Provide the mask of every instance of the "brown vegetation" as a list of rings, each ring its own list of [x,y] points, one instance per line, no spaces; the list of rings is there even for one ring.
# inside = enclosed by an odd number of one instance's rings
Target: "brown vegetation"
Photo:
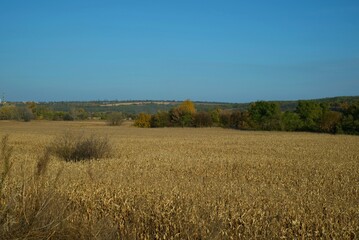
[[[76,161],[98,159],[110,156],[111,152],[111,145],[107,137],[99,136],[94,134],[90,135],[86,135],[83,133],[72,133],[68,131],[61,135],[57,137],[53,142],[45,151],[49,153],[51,152],[58,157],[66,161]]]
[[[32,122],[27,124],[16,122],[0,122],[0,135],[11,133],[6,145],[13,148],[10,158],[12,165],[1,192],[1,220],[0,239],[37,239],[41,238],[58,239],[185,239],[278,239],[282,238],[297,239],[356,239],[359,235],[359,185],[359,138],[355,136],[339,136],[305,133],[267,132],[247,132],[216,128],[206,129],[141,129],[125,126],[111,128],[86,122]],[[60,161],[43,151],[55,138],[61,135],[64,128],[74,132],[88,132],[109,136],[114,145],[112,158],[106,160],[77,163]],[[6,155],[2,152],[1,163]]]

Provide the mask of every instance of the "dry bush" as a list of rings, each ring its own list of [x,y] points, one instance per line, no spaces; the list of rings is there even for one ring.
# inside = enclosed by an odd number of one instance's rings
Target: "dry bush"
[[[67,132],[64,134],[56,138],[49,148],[51,152],[60,158],[66,161],[73,161],[75,162],[83,160],[87,160],[104,158],[109,156],[111,152],[111,145],[109,139],[106,137],[102,137],[94,134],[90,135],[80,134],[76,134]]]
[[[118,126],[122,124],[124,122],[125,118],[124,114],[121,112],[114,112],[110,113],[107,117],[107,125],[112,126]]]

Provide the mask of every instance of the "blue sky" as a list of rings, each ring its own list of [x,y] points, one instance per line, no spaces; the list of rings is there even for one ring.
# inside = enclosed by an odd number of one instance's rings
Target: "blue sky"
[[[157,100],[180,100],[187,99],[208,101],[245,102],[260,100],[306,99],[348,95],[359,95],[359,0],[311,1],[278,0],[228,1],[193,0],[149,1],[116,1],[66,0],[56,1],[0,0],[0,93],[4,93],[9,101],[54,101],[111,99],[128,100],[150,99]]]

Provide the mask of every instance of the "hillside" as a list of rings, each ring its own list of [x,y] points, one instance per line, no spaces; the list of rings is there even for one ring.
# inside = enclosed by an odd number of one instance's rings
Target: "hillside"
[[[88,112],[111,112],[118,111],[130,114],[136,114],[143,112],[153,114],[159,111],[168,111],[172,108],[179,105],[182,101],[166,100],[136,100],[130,101],[110,100],[96,101],[75,101],[43,102],[39,102],[38,105],[50,108],[55,111],[63,111],[67,112],[73,109],[81,108]],[[238,110],[242,111],[247,109],[251,103],[238,103],[216,102],[195,101],[196,109],[199,111],[206,111],[214,109],[233,110]],[[331,98],[311,99],[310,101],[329,104],[330,108],[335,109],[339,107],[341,103],[346,103],[350,104],[359,101],[359,96],[340,96]],[[282,111],[294,111],[297,105],[299,100],[294,101],[270,101],[279,103],[280,107]],[[23,103],[16,103],[17,105],[21,105]]]

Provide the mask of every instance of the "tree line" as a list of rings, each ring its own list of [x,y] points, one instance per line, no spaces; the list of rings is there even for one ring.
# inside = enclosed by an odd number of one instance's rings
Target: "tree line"
[[[314,101],[299,101],[295,111],[288,111],[282,112],[278,103],[273,102],[259,101],[250,104],[249,108],[245,111],[233,110],[225,110],[217,109],[209,111],[196,111],[195,105],[191,100],[186,100],[180,105],[171,109],[170,111],[160,111],[155,114],[140,113],[136,119],[134,125],[138,127],[156,128],[161,127],[219,127],[246,130],[286,131],[302,131],[332,133],[359,134],[359,102],[349,104],[344,102],[340,107],[334,110],[330,108],[328,103],[318,103]]]
[[[30,121],[34,119],[43,120],[62,120],[67,121],[92,119],[103,120],[107,120],[109,125],[120,125],[124,119],[135,119],[134,125],[138,127],[150,128],[169,127],[218,127],[238,129],[242,130],[293,131],[303,131],[332,133],[359,134],[359,101],[354,102],[331,105],[325,102],[309,101],[299,101],[294,111],[281,111],[279,103],[262,101],[258,101],[250,104],[246,110],[230,109],[219,109],[197,110],[195,105],[191,100],[187,100],[178,105],[173,107],[167,111],[162,110],[154,114],[142,113],[135,115],[135,114],[112,112],[89,112],[82,108],[73,108],[68,111],[55,111],[46,106],[40,105],[33,102],[27,102],[20,105],[7,103],[0,106],[0,120],[15,120]]]

